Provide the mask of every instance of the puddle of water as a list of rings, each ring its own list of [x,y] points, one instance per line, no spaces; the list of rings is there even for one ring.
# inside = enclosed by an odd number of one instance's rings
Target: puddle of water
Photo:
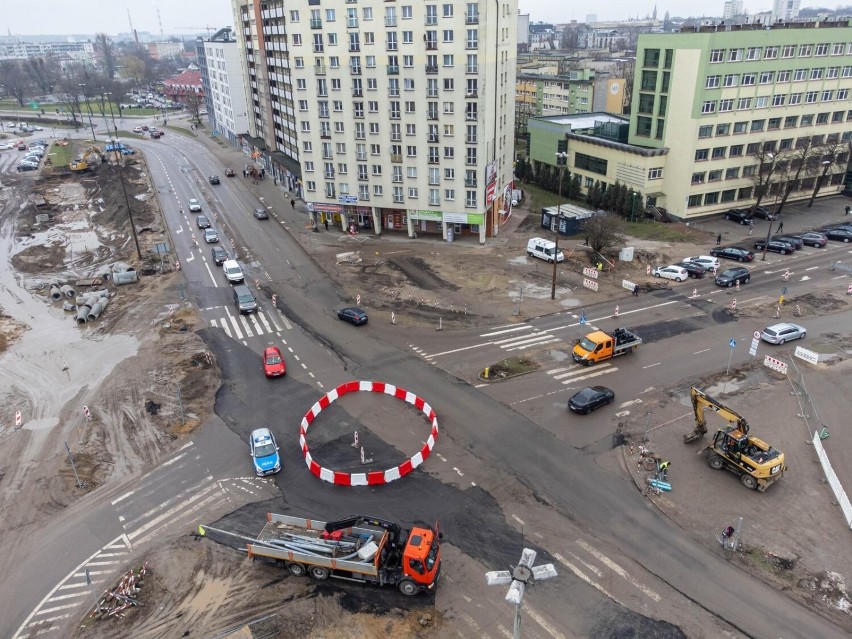
[[[64,437],[48,437],[54,427],[60,424],[70,430],[78,424],[78,420],[60,419],[67,404],[86,390],[97,389],[122,361],[137,354],[138,342],[135,336],[116,334],[99,335],[94,340],[86,326],[78,327],[71,314],[64,314],[60,303],[54,304],[24,288],[9,267],[9,256],[16,248],[12,231],[5,226],[0,233],[0,303],[3,312],[30,328],[0,358],[0,404],[21,406],[25,429],[40,432],[39,442],[55,447]],[[72,414],[82,416],[82,405],[68,407]],[[28,455],[38,455],[40,446],[32,444],[28,450]]]

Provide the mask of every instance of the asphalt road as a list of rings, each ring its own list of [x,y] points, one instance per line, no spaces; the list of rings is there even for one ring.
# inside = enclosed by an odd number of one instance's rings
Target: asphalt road
[[[192,221],[184,202],[200,194],[220,218],[213,223],[229,243],[231,236],[252,277],[280,296],[280,317],[261,299],[264,314],[279,322],[277,330],[236,338],[216,325],[205,335],[226,376],[215,410],[233,434],[208,423],[193,441],[210,445],[210,461],[184,471],[193,475],[175,482],[157,479],[159,505],[182,496],[181,486],[192,487],[208,477],[247,475],[246,433],[258,423],[274,427],[281,444],[286,469],[274,479],[284,498],[241,510],[227,520],[233,525],[256,531],[266,508],[286,508],[320,518],[362,512],[406,522],[441,520],[446,541],[490,569],[505,568],[526,544],[539,548],[542,560],[563,563],[550,549],[561,543],[559,533],[525,538],[508,523],[498,496],[513,482],[526,489],[573,535],[627,558],[643,573],[637,578],[662,584],[697,615],[711,611],[743,635],[757,637],[834,637],[847,636],[816,614],[738,570],[690,540],[654,512],[621,478],[607,473],[574,446],[471,384],[439,369],[411,349],[392,345],[379,327],[354,328],[337,321],[332,310],[341,303],[339,292],[274,216],[267,224],[250,218],[253,203],[243,185],[225,180],[213,194],[202,180],[211,172],[224,173],[195,141],[169,138],[138,143],[146,151],[189,285],[189,294],[212,323],[228,304],[229,288],[206,258],[208,247],[196,248],[191,241]],[[323,390],[350,378],[387,380],[426,397],[440,414],[442,433],[437,450],[467,455],[492,472],[475,472],[477,482],[447,479],[438,459],[432,457],[425,469],[387,487],[356,490],[322,484],[303,468],[295,442],[298,419]],[[159,524],[145,479],[95,493],[58,518],[55,529],[34,532],[26,562],[4,579],[7,601],[16,589],[22,612],[3,624],[14,631],[37,599],[95,549],[123,535],[149,536]],[[561,578],[536,589],[536,606],[546,611],[551,627],[571,630],[578,636],[591,636],[611,618],[625,615],[626,628],[642,627],[643,620],[617,609],[606,594],[594,589],[565,569]],[[343,460],[344,439],[353,427],[362,429],[378,459],[393,459],[400,452],[384,442],[392,437],[393,424],[358,422],[341,408],[330,415],[331,430],[317,439],[317,450],[333,462]],[[291,375],[270,385],[260,374],[259,351],[265,343],[285,342]],[[697,339],[715,341],[726,328],[712,322],[691,332]],[[506,613],[500,596],[491,595],[483,616]],[[132,498],[112,502],[131,490],[140,495],[137,507],[118,513]],[[695,375],[718,364],[701,359],[690,362]],[[557,636],[542,622],[531,636]],[[646,602],[643,608],[651,618],[663,604]],[[61,553],[62,541],[73,540],[76,553]],[[120,517],[136,526],[128,534]],[[30,580],[23,594],[14,586]],[[168,465],[151,475],[171,471]]]

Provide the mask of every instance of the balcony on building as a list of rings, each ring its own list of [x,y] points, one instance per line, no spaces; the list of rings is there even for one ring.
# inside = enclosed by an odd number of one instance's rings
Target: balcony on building
[[[437,41],[433,40],[426,40],[425,44],[427,50],[437,50],[438,46],[438,45]]]
[[[317,75],[325,75],[326,73],[326,66],[324,65],[315,65],[314,68],[314,74]]]
[[[352,96],[355,97],[363,97],[363,89],[359,88],[353,88],[352,91]]]
[[[439,140],[439,136],[436,134],[429,134],[428,137],[428,141],[431,143],[437,143]]]
[[[437,111],[428,111],[427,114],[427,119],[430,120],[438,120],[439,115]]]
[[[438,72],[438,66],[436,65],[426,65],[425,70],[427,74],[437,74]]]
[[[385,26],[388,27],[396,27],[397,25],[397,18],[394,16],[386,16],[385,19]]]
[[[473,90],[467,90],[466,93],[465,97],[468,98],[476,98],[478,97],[478,93],[476,89],[471,89]]]
[[[465,24],[471,25],[479,23],[479,16],[478,12],[466,12],[465,17]]]
[[[390,75],[398,75],[399,73],[399,65],[387,65],[387,74]]]
[[[466,65],[466,73],[470,74],[474,74],[478,73],[478,65],[472,64],[470,65]]]
[[[404,197],[402,196],[396,196],[396,194],[393,198],[393,202],[396,203],[404,203]]]
[[[432,165],[436,165],[439,164],[440,160],[438,157],[429,157],[428,162],[428,164]]]
[[[311,19],[310,21],[310,25],[311,29],[322,29],[322,20],[320,19]]]
[[[394,163],[402,163],[403,159],[403,158],[402,154],[391,154],[391,162]]]
[[[470,111],[466,112],[465,117],[466,121],[476,121],[478,116],[477,112],[473,111]]]

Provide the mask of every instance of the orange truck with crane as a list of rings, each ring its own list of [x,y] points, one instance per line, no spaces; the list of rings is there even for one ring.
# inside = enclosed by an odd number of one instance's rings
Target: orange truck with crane
[[[572,357],[575,362],[590,366],[596,363],[618,356],[632,353],[642,342],[642,338],[626,328],[618,328],[611,333],[601,330],[597,330],[589,333],[577,341],[572,352]]]
[[[248,556],[256,560],[267,560],[282,564],[294,576],[308,575],[319,582],[333,577],[357,582],[394,586],[402,593],[409,596],[434,589],[440,576],[441,563],[440,540],[442,534],[432,527],[414,527],[405,531],[396,523],[375,517],[355,516],[332,522],[325,522],[278,514],[268,513],[266,524],[256,539],[247,544]]]

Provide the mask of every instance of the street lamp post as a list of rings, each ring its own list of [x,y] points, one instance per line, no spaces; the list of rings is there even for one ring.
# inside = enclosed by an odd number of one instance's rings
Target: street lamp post
[[[563,178],[563,172],[567,164],[568,152],[556,152],[557,163],[559,167],[558,198],[559,197],[558,209],[556,227],[556,233],[553,260],[552,286],[551,295],[551,299],[555,301],[556,295],[557,269],[558,265],[559,245],[559,228],[561,221],[561,198]]]
[[[89,102],[89,98],[85,92],[86,84],[82,83],[78,85],[84,89],[83,93],[83,97],[85,98],[89,113],[90,126],[94,142],[98,140],[95,133],[95,127],[93,121],[93,113]]]
[[[772,230],[773,220],[769,219],[768,229],[761,260],[766,262],[766,257],[771,234]],[[768,191],[770,179],[775,167],[775,154],[770,153],[765,157],[769,157],[772,161],[772,164],[768,173],[764,187]]]
[[[635,221],[635,213],[636,199],[639,194],[638,192],[634,191],[632,192],[631,213],[631,223]]]

